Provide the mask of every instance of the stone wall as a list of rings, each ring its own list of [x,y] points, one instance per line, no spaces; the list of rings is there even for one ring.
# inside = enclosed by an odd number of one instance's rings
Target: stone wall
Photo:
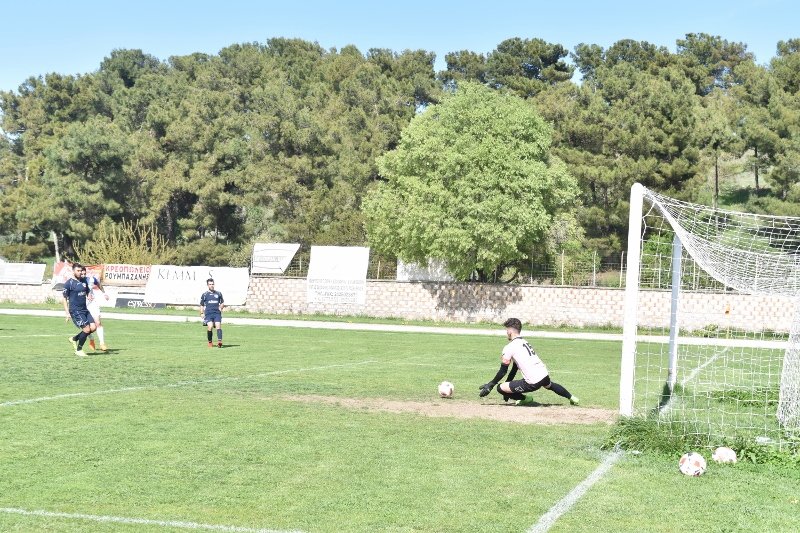
[[[605,288],[482,284],[476,283],[367,281],[366,304],[342,306],[306,304],[306,281],[301,278],[264,277],[251,279],[247,304],[249,311],[282,314],[308,314],[315,313],[357,315],[465,322],[483,321],[500,322],[510,316],[516,316],[528,325],[610,326],[622,327],[624,308],[624,289]],[[793,303],[790,298],[702,292],[682,294],[679,314],[682,329],[700,329],[713,325],[753,331],[770,330],[784,332],[791,326]],[[654,328],[669,327],[671,291],[643,291],[640,296],[639,315],[640,326]]]
[[[52,283],[45,283],[47,284],[35,285],[0,284],[0,302],[29,303],[45,303],[48,298],[55,298],[61,296],[52,290]]]
[[[514,315],[530,326],[621,326],[623,321],[624,290],[610,288],[510,285],[445,282],[419,282],[367,281],[366,304],[342,306],[306,304],[306,280],[302,278],[252,277],[245,310],[287,315],[317,313],[465,322],[485,321],[498,323]],[[752,296],[730,293],[687,293],[681,295],[680,322],[683,329],[698,329],[713,325],[751,331],[789,331],[795,305],[789,297]],[[640,294],[639,322],[642,327],[660,328],[669,326],[670,291],[645,291]],[[52,290],[49,283],[42,285],[0,285],[0,302],[43,303],[49,298],[60,299],[60,292]]]

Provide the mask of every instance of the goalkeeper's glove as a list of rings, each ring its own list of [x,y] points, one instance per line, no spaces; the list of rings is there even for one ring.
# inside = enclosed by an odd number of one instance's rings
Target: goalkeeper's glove
[[[496,384],[493,382],[489,382],[479,387],[480,392],[479,395],[480,397],[484,397],[488,395],[495,386]]]

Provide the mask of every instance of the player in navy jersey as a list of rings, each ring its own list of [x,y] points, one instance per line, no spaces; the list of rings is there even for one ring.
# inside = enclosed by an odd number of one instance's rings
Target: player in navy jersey
[[[73,277],[65,282],[63,292],[63,302],[67,322],[71,319],[80,330],[77,334],[68,338],[74,349],[77,356],[84,357],[83,345],[90,334],[96,330],[96,325],[87,307],[87,295],[90,291],[86,278],[82,277],[82,265],[75,263],[73,267]]]
[[[203,318],[203,322],[207,327],[207,332],[208,348],[213,347],[213,340],[212,328],[216,328],[217,332],[217,346],[222,349],[222,329],[221,325],[222,319],[222,311],[224,308],[224,301],[222,293],[215,290],[213,278],[209,278],[207,281],[208,290],[202,294],[200,301],[200,314]]]

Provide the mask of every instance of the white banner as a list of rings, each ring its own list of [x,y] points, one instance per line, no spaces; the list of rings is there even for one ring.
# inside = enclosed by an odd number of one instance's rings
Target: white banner
[[[104,285],[130,286],[145,286],[147,282],[151,268],[150,265],[109,264],[108,264],[104,265],[103,282]]]
[[[398,259],[396,277],[397,281],[454,281],[453,276],[447,271],[445,263],[439,260],[430,259],[427,266],[422,266],[416,263],[405,263]]]
[[[256,243],[254,246],[251,267],[251,273],[258,274],[283,274],[301,245],[300,244],[290,243]]]
[[[199,305],[200,297],[207,290],[206,281],[209,277],[215,280],[215,289],[223,294],[224,302],[226,306],[245,304],[249,282],[248,268],[192,266],[153,265],[145,288],[144,301],[148,303],[159,303],[179,305]]]
[[[0,264],[0,283],[7,284],[21,284],[38,285],[42,283],[46,266],[45,264],[23,263],[12,263],[4,262]]]
[[[364,304],[366,293],[366,280],[369,258],[369,247],[362,247],[312,246],[307,281],[307,303],[343,304]]]

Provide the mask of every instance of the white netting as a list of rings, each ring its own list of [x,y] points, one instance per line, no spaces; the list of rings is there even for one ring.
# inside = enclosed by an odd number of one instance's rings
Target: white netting
[[[645,188],[645,196],[666,218],[694,260],[710,275],[726,286],[741,292],[752,294],[776,294],[796,296],[800,290],[800,218],[784,217],[743,213],[714,209],[710,207],[683,202],[652,192]]]
[[[654,414],[676,431],[706,436],[717,443],[741,438],[795,445],[800,427],[800,308],[796,305],[800,287],[800,219],[731,212],[675,200],[644,189],[637,325],[640,334],[636,342],[633,400],[634,413]],[[678,334],[674,378],[668,377],[671,357],[669,346],[673,261],[673,237],[680,239],[679,288],[676,306]]]

